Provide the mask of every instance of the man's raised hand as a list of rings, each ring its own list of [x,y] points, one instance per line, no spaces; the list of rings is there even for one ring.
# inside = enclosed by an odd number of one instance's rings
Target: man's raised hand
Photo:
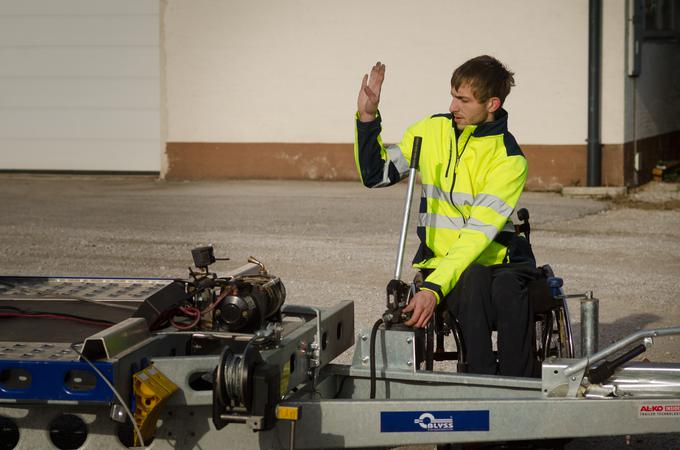
[[[377,113],[382,84],[384,80],[385,72],[385,65],[378,61],[371,70],[370,74],[365,74],[362,80],[361,88],[358,97],[358,104],[359,120],[363,122],[369,122],[374,120]]]

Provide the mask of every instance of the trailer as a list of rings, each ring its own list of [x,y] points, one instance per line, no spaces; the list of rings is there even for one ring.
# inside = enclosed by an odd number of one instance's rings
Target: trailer
[[[515,378],[426,369],[424,339],[420,331],[397,326],[355,331],[353,302],[343,302],[327,309],[285,303],[284,283],[255,258],[220,277],[208,268],[215,259],[211,247],[201,247],[193,252],[195,268],[185,280],[148,278],[0,277],[0,314],[5,318],[0,346],[0,449],[57,448],[247,449],[392,447],[411,444],[453,445],[466,443],[539,441],[559,448],[564,438],[680,432],[680,363],[630,362],[657,339],[680,334],[680,327],[637,331],[626,338],[579,358],[569,355],[551,355],[542,362],[540,378]],[[352,364],[336,364],[332,361],[354,345]],[[592,334],[596,321],[584,321],[582,337]],[[567,298],[558,288],[555,295]]]

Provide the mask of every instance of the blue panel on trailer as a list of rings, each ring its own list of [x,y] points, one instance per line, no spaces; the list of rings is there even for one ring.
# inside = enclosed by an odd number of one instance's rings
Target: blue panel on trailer
[[[381,412],[380,423],[380,431],[384,433],[395,432],[436,432],[489,431],[489,410],[467,410],[463,411],[415,411]]]
[[[110,402],[115,397],[111,390],[101,378],[87,363],[78,361],[20,360],[0,359],[0,399],[33,400],[52,400],[90,402]],[[113,383],[113,362],[94,362],[95,366]]]

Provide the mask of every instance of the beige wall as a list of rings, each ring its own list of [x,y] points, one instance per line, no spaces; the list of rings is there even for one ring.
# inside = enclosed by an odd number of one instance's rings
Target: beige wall
[[[357,89],[362,76],[378,58],[388,66],[381,107],[385,122],[384,140],[397,142],[406,126],[425,115],[448,111],[450,75],[455,66],[470,57],[485,53],[495,55],[516,72],[517,85],[506,105],[511,114],[511,129],[521,144],[584,144],[587,131],[587,63],[588,1],[526,0],[519,2],[488,0],[473,2],[438,0],[416,4],[406,0],[393,0],[326,2],[311,0],[278,1],[165,0],[163,29],[165,37],[167,116],[167,141],[172,142],[309,142],[351,143]],[[625,73],[625,3],[619,0],[604,0],[603,143],[622,143],[624,120],[623,93]]]
[[[602,23],[601,114],[601,143],[606,144],[624,143],[625,116],[626,112],[624,102],[626,76],[626,2],[622,0],[603,0]],[[582,54],[585,59],[584,64],[580,69],[587,74],[588,68],[588,49],[587,42]],[[583,140],[587,138],[587,90],[584,98],[585,104],[586,123],[582,131]],[[588,20],[586,16],[586,25]]]
[[[404,0],[324,2],[307,0],[237,2],[218,0],[162,0],[163,84],[164,114],[162,122],[168,144],[163,174],[176,179],[201,177],[351,179],[356,177],[351,148],[356,97],[361,78],[378,58],[388,66],[381,105],[384,142],[396,142],[409,124],[432,113],[446,112],[449,105],[449,80],[452,70],[466,59],[485,53],[496,56],[516,72],[517,85],[505,104],[510,113],[510,127],[527,154],[531,167],[528,187],[540,189],[585,183],[586,169],[588,46],[588,0],[534,0],[465,2],[461,0],[434,0],[418,4]],[[628,185],[646,181],[658,158],[670,158],[680,135],[679,43],[643,42],[642,74],[636,80],[627,76],[627,29],[631,0],[603,0],[601,138],[604,145],[603,184]],[[302,160],[310,167],[299,167]]]

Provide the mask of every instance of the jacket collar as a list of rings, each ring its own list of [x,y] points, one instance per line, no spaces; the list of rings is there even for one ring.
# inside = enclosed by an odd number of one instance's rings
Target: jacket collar
[[[487,122],[474,126],[476,127],[472,135],[476,137],[481,137],[497,135],[504,134],[507,130],[507,123],[508,115],[507,111],[501,108],[497,111],[495,119],[491,122]]]

